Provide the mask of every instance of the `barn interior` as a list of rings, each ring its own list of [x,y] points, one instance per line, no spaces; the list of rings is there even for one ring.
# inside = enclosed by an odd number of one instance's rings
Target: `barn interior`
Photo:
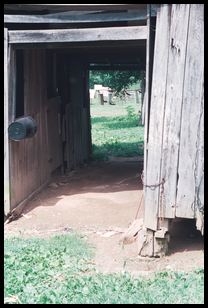
[[[109,39],[84,42],[51,42],[25,44],[22,40],[14,44],[13,59],[14,70],[16,75],[15,82],[16,90],[12,98],[14,106],[12,112],[13,121],[19,117],[30,116],[34,119],[37,125],[37,132],[33,137],[19,141],[10,140],[11,155],[10,160],[11,186],[11,209],[22,206],[34,195],[48,184],[54,174],[66,174],[90,162],[92,157],[89,86],[89,69],[95,63],[99,68],[118,69],[136,69],[146,71],[146,39],[127,38],[127,40],[119,39],[119,34],[116,40]],[[127,6],[112,6],[100,9],[96,7],[85,9],[78,5],[75,9],[67,7],[61,6],[12,5],[6,4],[5,9],[5,26],[12,32],[18,30],[61,29],[79,29],[117,27],[121,29],[127,26],[146,26],[147,8],[144,4],[139,8]]]
[[[153,56],[154,52],[154,34],[156,22],[156,10],[152,10],[150,31],[152,31],[152,36],[148,43],[152,43],[151,49],[147,46],[147,39],[130,39],[132,38],[111,40],[106,39],[86,42],[49,42],[39,43],[23,42],[22,37],[16,40],[16,30],[26,30],[69,29],[74,30],[91,28],[95,29],[120,28],[120,36],[123,27],[147,26],[147,5],[141,5],[140,9],[135,9],[134,5],[126,7],[109,7],[101,11],[94,6],[93,11],[75,10],[68,11],[62,6],[40,8],[35,5],[9,5],[5,6],[5,26],[12,32],[10,38],[13,47],[10,59],[13,79],[9,82],[16,89],[14,93],[10,94],[11,116],[12,120],[24,116],[31,116],[37,124],[37,132],[33,137],[19,141],[10,140],[10,176],[11,196],[9,212],[14,209],[22,210],[30,200],[34,200],[39,192],[44,192],[52,182],[51,189],[56,189],[57,182],[62,182],[64,189],[55,192],[57,202],[53,202],[49,205],[59,204],[59,197],[63,194],[72,196],[74,187],[71,181],[63,183],[67,177],[82,166],[83,178],[77,177],[77,182],[80,182],[79,190],[86,193],[92,190],[108,193],[113,193],[119,190],[128,191],[128,196],[134,192],[133,204],[130,211],[129,197],[123,198],[125,205],[122,209],[122,214],[118,217],[118,208],[112,209],[106,217],[105,226],[113,225],[118,223],[120,227],[124,227],[133,219],[138,207],[143,187],[138,181],[137,175],[143,170],[143,163],[118,163],[111,166],[103,164],[98,171],[94,169],[95,178],[92,186],[85,186],[92,174],[92,169],[88,169],[88,164],[91,160],[92,152],[88,76],[89,68],[92,63],[102,67],[107,65],[111,69],[133,66],[145,71],[147,67],[147,59],[149,60],[146,80],[149,84],[146,91],[150,94]],[[83,225],[86,220],[85,211],[79,216],[79,209],[75,208],[71,223]],[[103,206],[103,214],[94,216],[101,224],[107,208]],[[31,210],[35,206],[40,207],[37,199],[25,209]],[[108,177],[108,173],[119,176],[114,184]],[[129,183],[125,181],[128,177],[133,184],[132,189],[125,189]],[[103,175],[103,181],[96,180]],[[63,220],[61,224],[67,224],[67,220]],[[123,185],[119,188],[117,182]],[[68,218],[72,209],[70,208]],[[24,19],[20,18],[24,15]]]
[[[107,65],[112,69],[125,67],[131,69],[132,65],[138,68],[138,70],[145,70],[146,58],[146,50],[145,41],[139,42],[118,43],[114,46],[101,43],[94,44],[55,48],[37,48],[17,49],[16,92],[16,103],[15,118],[26,116],[30,116],[37,122],[37,132],[33,138],[17,141],[11,141],[12,155],[12,203],[14,207],[30,195],[31,192],[36,190],[50,180],[51,176],[58,171],[63,175],[87,163],[91,160],[91,136],[90,113],[89,85],[88,81],[89,69],[91,63],[96,63],[100,68]],[[24,181],[24,187],[21,186]]]

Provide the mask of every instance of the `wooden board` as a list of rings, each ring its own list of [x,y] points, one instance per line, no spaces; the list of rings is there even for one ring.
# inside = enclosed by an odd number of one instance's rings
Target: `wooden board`
[[[146,172],[144,179],[146,185],[154,185],[160,183],[160,172],[162,148],[163,124],[164,115],[166,86],[167,78],[168,57],[169,49],[168,50],[169,43],[169,9],[168,5],[162,5],[158,13],[156,27],[155,47],[154,60],[153,75],[152,86],[151,103],[148,138],[148,152]],[[159,187],[155,187],[154,190],[146,186],[145,191],[145,212],[144,223],[145,227],[153,230],[157,230],[157,220],[159,200]],[[146,119],[147,117],[147,110],[146,112]],[[147,135],[146,137],[146,143],[147,141]]]
[[[4,15],[4,23],[31,23],[35,24],[40,23],[44,24],[49,23],[63,24],[80,23],[99,23],[113,22],[136,21],[146,21],[146,10],[139,12],[112,13],[98,14],[89,14],[77,15],[70,11],[66,16],[66,14],[52,15],[54,16],[48,15]]]
[[[189,19],[190,9],[190,5],[186,4],[173,4],[171,12],[171,22],[169,46],[168,71],[166,91],[166,100],[164,122],[164,129],[162,147],[162,162],[160,179],[164,178],[165,182],[164,187],[164,191],[162,201],[162,205],[160,202],[160,207],[159,216],[162,217],[171,218],[175,217],[176,194],[177,184],[178,161],[180,141],[181,119],[184,85],[184,79],[185,65],[187,50],[187,43]]]
[[[198,126],[199,132],[198,134],[199,138],[197,148],[198,149],[197,153],[197,157],[196,161],[197,161],[195,191],[195,209],[196,227],[202,234],[203,236],[204,232],[204,94],[202,91],[202,102],[201,100],[202,111],[200,114],[201,120],[199,121],[200,123],[199,128]]]
[[[50,169],[48,159],[48,149],[46,119],[46,106],[47,102],[46,89],[46,73],[45,50],[24,50],[24,104],[25,114],[33,117],[37,124],[37,133],[33,138],[22,140],[18,142],[11,141],[11,189],[11,209],[15,208],[18,204],[24,200],[33,192],[49,180],[50,176]],[[15,85],[13,88],[13,92],[15,92]]]
[[[62,165],[62,143],[61,132],[60,121],[61,99],[60,97],[55,97],[48,100],[46,113],[47,115],[47,128],[48,126],[47,132],[48,138],[49,152],[49,156],[50,170],[53,171]]]
[[[31,11],[33,10],[38,11],[45,10],[54,11],[75,10],[86,10],[84,11],[91,10],[89,11],[96,10],[115,10],[136,9],[144,9],[146,6],[146,4],[5,4],[4,7],[7,10],[27,10]]]
[[[4,30],[4,214],[6,215],[9,213],[10,209],[10,184],[9,163],[9,149],[8,130],[9,121],[8,117],[9,115],[9,111],[8,94],[8,31],[5,27]]]
[[[143,171],[146,178],[147,168],[148,146],[148,140],[149,112],[149,78],[150,52],[150,17],[151,19],[150,12],[150,8],[151,7],[147,6],[147,31],[146,50],[146,62],[145,81],[145,86],[144,103],[143,101],[144,107],[143,117],[144,133],[144,167]]]
[[[114,27],[96,28],[80,29],[48,30],[9,30],[9,43],[13,44],[36,43],[54,43],[73,42],[110,41],[144,40],[146,39],[147,31],[146,26],[133,26],[129,27]]]
[[[152,5],[151,4],[147,6],[147,30],[146,51],[146,66],[145,87],[145,92],[143,112],[142,116],[143,118],[142,123],[145,124],[144,131],[144,173],[146,177],[148,150],[148,145],[149,123],[149,115],[150,107],[151,93],[152,75],[152,71],[154,52],[153,53],[154,47],[154,40],[155,38],[153,34],[153,27],[152,8],[151,10]]]
[[[180,140],[179,164],[178,173],[179,178],[178,183],[176,217],[195,218],[195,210],[197,199],[200,197],[202,204],[203,204],[203,154],[203,112],[204,108],[203,104],[204,64],[204,9],[202,4],[191,4],[190,15],[188,39],[186,60],[185,69],[185,78],[184,80],[182,118]],[[196,191],[199,189],[200,193]]]

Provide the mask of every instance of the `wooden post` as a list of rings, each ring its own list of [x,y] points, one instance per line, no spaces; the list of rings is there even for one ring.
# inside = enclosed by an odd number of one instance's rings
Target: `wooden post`
[[[15,119],[15,100],[16,90],[15,92],[16,86],[16,53],[13,47],[8,42],[8,30],[4,28],[4,199],[4,210],[6,216],[10,212],[12,208],[11,199],[10,176],[10,165],[11,157],[10,148],[10,144],[8,136],[8,127],[11,122]]]
[[[145,97],[144,101],[145,105],[145,119],[144,148],[144,180],[147,185],[147,176],[148,170],[151,170],[148,164],[149,156],[148,158],[149,152],[149,144],[148,146],[149,140],[150,112],[151,112],[150,108],[152,77],[153,64],[154,50],[154,41],[155,35],[152,28],[153,26],[153,20],[151,16],[151,4],[149,4],[147,14],[147,43],[146,60],[145,93]],[[144,221],[145,227],[148,227],[149,229],[156,230],[157,226],[157,216],[148,209],[149,205],[153,207],[156,205],[154,204],[148,204],[148,199],[149,193],[145,187],[145,212]],[[155,222],[147,225],[148,218],[149,218]]]
[[[144,173],[146,176],[148,153],[148,145],[149,125],[150,104],[152,77],[153,64],[154,50],[154,43],[155,35],[152,28],[153,24],[153,20],[151,16],[151,4],[148,4],[147,11],[147,34],[146,61],[146,66],[145,87],[145,101],[144,99],[145,105],[145,116],[144,114],[145,119],[144,124],[145,124],[144,143],[145,147],[144,152]]]
[[[141,80],[140,86],[141,90],[141,124],[144,125],[145,120],[144,115],[145,117],[145,96],[144,98],[145,94],[145,77],[144,74]]]
[[[9,146],[8,133],[9,117],[9,113],[8,92],[8,31],[5,27],[4,32],[4,214],[7,215],[10,211],[10,184],[9,165]]]

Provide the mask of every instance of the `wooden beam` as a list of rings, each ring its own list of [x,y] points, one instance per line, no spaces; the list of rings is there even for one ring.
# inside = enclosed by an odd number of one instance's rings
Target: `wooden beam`
[[[112,13],[98,14],[94,14],[72,15],[71,11],[69,15],[64,14],[56,16],[44,15],[4,15],[4,23],[34,23],[45,23],[43,24],[52,23],[66,24],[73,23],[86,23],[91,22],[89,23],[102,22],[118,22],[133,21],[137,21],[146,20],[146,11],[142,10],[141,12],[121,13]]]
[[[5,4],[4,7],[5,10],[23,10],[30,11],[34,10],[38,11],[47,10],[54,11],[75,10],[91,10],[89,11],[96,10],[116,10],[137,9],[144,9],[146,8],[146,4]]]
[[[4,31],[4,214],[6,215],[10,212],[11,208],[11,198],[10,179],[11,181],[10,174],[10,165],[11,157],[10,144],[8,134],[8,129],[10,122],[14,121],[15,107],[15,100],[16,78],[16,54],[13,46],[8,44],[8,29],[5,28]]]
[[[102,41],[114,41],[141,40],[145,40],[147,31],[146,26],[133,26],[131,27],[113,27],[99,28],[77,29],[51,30],[29,30],[9,31],[9,43],[13,44],[48,43],[79,42]]]
[[[146,61],[146,75],[145,84],[144,107],[144,113],[143,115],[145,124],[144,141],[144,174],[145,182],[147,181],[148,167],[149,169],[148,162],[148,153],[149,131],[149,125],[150,111],[151,113],[150,106],[151,94],[152,76],[154,52],[155,31],[154,33],[155,19],[153,21],[151,4],[149,4],[147,8],[147,38]],[[152,227],[152,230],[156,230],[157,218],[153,217],[152,212],[150,215],[149,206],[150,205],[146,205],[145,208],[144,222],[145,226],[149,228]],[[144,187],[145,195],[145,204],[148,204],[149,191],[148,192],[146,187]],[[149,224],[149,218],[154,220],[155,224]],[[164,30],[166,35],[167,30],[165,26]]]
[[[9,114],[9,110],[8,105],[9,107],[8,100],[8,31],[5,27],[4,32],[4,214],[6,215],[9,213],[10,209],[10,186],[9,165],[9,141],[8,136]]]

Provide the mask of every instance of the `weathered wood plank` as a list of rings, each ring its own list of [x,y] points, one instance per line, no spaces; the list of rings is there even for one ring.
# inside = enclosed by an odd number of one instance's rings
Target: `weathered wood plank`
[[[201,108],[202,112],[201,111],[200,116],[201,120],[199,122],[198,133],[199,139],[197,147],[197,156],[196,163],[197,161],[196,172],[195,193],[195,209],[196,227],[202,234],[203,236],[204,232],[204,92],[204,88],[201,96],[202,96],[201,104]]]
[[[154,41],[153,28],[152,7],[150,3],[147,7],[147,38],[146,43],[147,41],[146,54],[146,66],[145,87],[145,95],[143,111],[143,124],[145,124],[144,131],[144,173],[146,177],[147,168],[148,146],[149,121],[150,99],[151,93],[152,75],[152,71],[154,52],[153,53],[154,47]]]
[[[16,53],[13,47],[14,46],[9,45],[8,52],[8,103],[8,126],[15,119],[16,105]],[[10,190],[10,212],[12,209],[12,198],[14,191],[14,189],[12,183],[12,176],[13,166],[12,162],[14,161],[14,153],[12,149],[12,142],[8,140],[9,144],[9,170]]]
[[[60,125],[59,121],[61,105],[60,97],[55,97],[48,100],[47,117],[47,125],[48,129],[47,129],[49,148],[50,169],[52,171],[53,171],[60,166],[61,166],[62,162],[62,145],[60,129]]]
[[[8,98],[8,31],[5,27],[4,30],[4,214],[7,215],[10,211],[10,183],[9,162],[9,149],[8,130],[9,120],[8,118],[9,114],[8,105],[9,107]]]
[[[54,11],[75,10],[91,10],[89,11],[96,10],[115,10],[136,9],[144,9],[146,5],[147,4],[5,4],[4,7],[5,9],[10,10],[8,9],[14,10],[18,9],[23,10],[30,10],[28,11],[37,10],[46,10]]]
[[[169,47],[168,71],[167,84],[165,113],[164,124],[163,145],[162,154],[161,179],[165,178],[164,190],[162,200],[160,203],[160,210],[158,216],[167,218],[171,218],[175,217],[176,194],[177,188],[177,183],[178,161],[180,141],[181,119],[184,85],[184,79],[185,65],[187,50],[187,43],[188,31],[190,8],[190,4],[173,4],[171,12],[171,23]]]
[[[50,128],[50,126],[47,131],[46,120],[46,105],[47,101],[46,90],[46,75],[45,50],[24,50],[24,95],[25,115],[29,115],[33,117],[37,124],[37,133],[33,138],[24,140],[17,142],[11,142],[11,166],[10,170],[11,174],[11,208],[14,208],[24,200],[33,192],[50,179],[50,172],[48,152],[47,133]],[[13,88],[13,92],[15,92],[15,85]]]
[[[66,135],[65,152],[66,166],[67,170],[70,170],[72,166],[72,161],[70,151],[72,150],[70,144],[71,139],[70,136],[70,108],[69,104],[66,104],[65,109],[66,128]]]
[[[187,51],[186,59],[183,101],[182,118],[180,138],[180,148],[178,174],[179,178],[178,182],[176,216],[186,218],[194,218],[198,200],[199,196],[199,192],[203,178],[203,128],[202,124],[203,118],[203,91],[202,91],[204,80],[204,10],[203,5],[199,4],[191,4]],[[203,190],[202,188],[200,195],[203,196]]]
[[[136,21],[141,21],[141,20],[145,21],[146,19],[146,11],[144,10],[140,12],[113,13],[97,14],[88,14],[78,15],[70,13],[67,15],[52,16],[48,15],[4,15],[4,23],[40,23],[59,23],[63,24],[78,23],[94,23],[103,22],[101,23],[109,22],[113,22]]]
[[[146,175],[144,179],[146,185],[154,185],[160,183],[160,172],[162,148],[163,126],[166,87],[168,66],[169,40],[169,31],[170,27],[169,14],[169,5],[162,5],[157,16],[156,33],[155,42],[154,63],[152,85],[151,103],[148,138],[148,153],[146,171]],[[144,223],[145,227],[153,230],[157,230],[157,221],[159,198],[159,187],[152,189],[148,187],[145,187],[145,210]],[[147,119],[147,110],[145,115]]]
[[[144,169],[143,171],[146,178],[147,168],[148,147],[148,145],[147,147],[148,139],[148,128],[149,122],[148,124],[149,118],[149,76],[150,56],[150,17],[151,19],[150,12],[150,5],[148,5],[147,8],[147,31],[146,50],[146,69],[145,74],[146,72],[145,81],[145,86],[144,103],[143,101],[144,107],[143,118],[144,132]],[[144,199],[146,200],[146,195]],[[145,188],[144,191],[145,193]]]
[[[48,30],[17,30],[19,31],[11,30],[9,32],[9,43],[13,44],[24,43],[45,43],[78,42],[101,41],[105,41],[142,40],[146,40],[146,34],[147,30],[146,26],[133,26],[131,27],[114,27],[96,28],[80,29]]]

